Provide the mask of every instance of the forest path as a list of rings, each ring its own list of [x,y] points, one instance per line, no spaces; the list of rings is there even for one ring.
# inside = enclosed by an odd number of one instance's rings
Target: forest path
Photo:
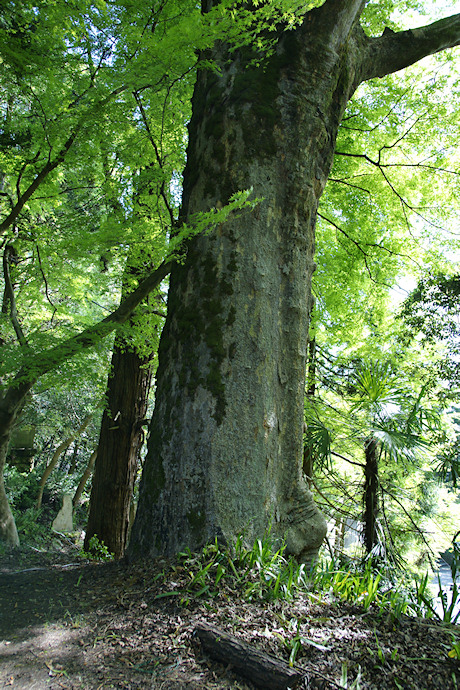
[[[245,601],[237,590],[223,584],[213,598],[183,596],[189,577],[187,569],[176,562],[158,561],[153,563],[128,565],[120,563],[89,564],[73,552],[48,553],[20,550],[0,557],[0,688],[10,687],[17,690],[101,690],[106,688],[180,690],[190,690],[202,688],[247,690],[255,686],[232,673],[231,669],[206,659],[192,636],[196,623],[206,622],[225,630],[264,651],[287,661],[298,624],[305,640],[297,656],[296,667],[305,672],[305,679],[299,687],[311,690],[332,690],[342,686],[344,665],[348,674],[348,687],[360,672],[360,690],[399,688],[418,690],[446,690],[460,687],[460,662],[448,657],[453,634],[460,640],[460,628],[404,616],[396,622],[375,610],[363,611],[360,607],[331,599],[327,593],[298,597],[291,601]]]

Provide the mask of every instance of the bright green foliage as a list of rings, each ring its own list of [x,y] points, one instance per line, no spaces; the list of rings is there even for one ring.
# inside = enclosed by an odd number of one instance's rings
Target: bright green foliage
[[[239,535],[232,547],[224,548],[216,542],[204,547],[201,553],[193,554],[189,551],[178,554],[177,576],[185,579],[180,588],[160,593],[157,597],[180,596],[182,605],[187,605],[191,598],[215,596],[222,588],[237,589],[240,596],[249,601],[262,599],[268,601],[280,599],[289,600],[299,591],[307,587],[307,575],[304,565],[296,563],[293,559],[284,556],[285,546],[274,541],[269,532],[262,539],[257,540],[251,548],[247,546],[244,535]]]
[[[458,159],[458,141],[459,133],[455,100],[459,90],[458,70],[448,54],[429,59],[429,70],[424,70],[423,63],[386,78],[362,84],[350,103],[340,128],[333,168],[320,206],[317,235],[317,265],[314,287],[316,297],[315,330],[318,343],[327,342],[327,347],[349,348],[358,353],[364,340],[376,352],[387,345],[387,333],[394,328],[390,318],[395,286],[402,276],[420,276],[440,268],[458,247],[456,233],[459,194]]]
[[[437,444],[443,437],[439,405],[428,398],[426,386],[406,378],[404,370],[387,362],[337,362],[334,368],[329,368],[327,380],[315,398],[306,397],[306,446],[313,452],[315,484],[321,491],[318,501],[322,504],[322,508],[338,522],[345,519],[360,520],[363,514],[363,491],[376,493],[374,505],[379,515],[377,527],[381,548],[403,566],[400,556],[403,549],[426,551],[424,530],[432,531],[431,519],[435,514],[444,520],[444,510],[438,503],[437,475],[428,466],[433,466]],[[366,466],[368,459],[364,449],[371,438],[375,446],[375,467]],[[444,528],[449,531],[451,519],[444,521]],[[370,478],[369,472],[375,474],[373,485],[369,484]],[[323,372],[317,364],[318,377]],[[367,522],[370,515],[364,510]]]
[[[455,399],[459,382],[457,361],[460,350],[459,340],[460,330],[458,322],[460,286],[460,279],[457,274],[449,276],[438,274],[434,274],[419,280],[417,285],[404,302],[399,313],[403,323],[402,337],[406,343],[420,343],[434,352],[434,367],[438,377],[447,382],[452,390],[452,398]]]
[[[315,298],[311,334],[316,344],[316,388],[320,398],[307,406],[308,441],[318,470],[325,469],[324,479],[315,479],[330,505],[318,496],[325,512],[337,514],[332,507],[357,515],[361,508],[358,501],[365,434],[372,433],[379,441],[382,453],[381,484],[388,492],[383,507],[398,551],[406,538],[409,545],[417,523],[432,529],[432,524],[424,510],[445,512],[436,502],[436,475],[424,463],[436,464],[435,450],[447,434],[438,421],[449,390],[439,384],[439,371],[431,364],[442,359],[440,345],[408,347],[401,322],[395,319],[395,287],[403,277],[419,277],[443,271],[453,253],[458,251],[456,232],[458,213],[458,109],[454,103],[459,91],[458,70],[449,53],[429,60],[429,71],[421,63],[390,77],[362,84],[351,101],[340,128],[333,169],[321,201],[317,229],[317,266],[313,287]],[[366,31],[377,36],[386,26],[397,31],[405,10],[391,15],[392,3],[368,3]],[[443,467],[450,472],[455,463],[456,451],[444,445]],[[370,370],[356,378],[356,365],[365,360],[376,363]],[[425,3],[413,3],[414,11],[423,7]],[[434,444],[429,452],[426,440]]]
[[[93,535],[90,539],[88,553],[81,549],[80,555],[84,557],[88,558],[92,560],[102,561],[106,561],[113,560],[113,555],[109,552],[107,547],[104,543],[100,541],[97,535]]]
[[[163,579],[167,587],[156,595],[157,599],[178,597],[182,606],[189,606],[193,600],[201,599],[209,601],[222,595],[229,598],[236,593],[248,601],[290,601],[298,596],[310,598],[314,601],[344,599],[361,607],[365,611],[371,608],[391,617],[395,622],[403,615],[417,616],[429,618],[439,617],[434,607],[433,598],[428,589],[428,574],[421,580],[413,581],[391,567],[379,568],[368,558],[365,563],[350,561],[347,565],[333,560],[319,560],[309,572],[301,565],[283,555],[284,547],[273,540],[268,532],[264,538],[255,542],[252,547],[247,545],[243,535],[239,535],[233,545],[224,547],[215,542],[205,546],[200,553],[183,552],[178,555],[176,564],[171,565],[172,573],[165,572],[156,579]],[[302,638],[300,631],[300,621],[280,618],[280,623],[286,625],[286,636],[279,635],[280,641],[289,647],[292,663],[304,644],[311,645],[313,641]],[[313,644],[324,652],[326,648]],[[445,617],[445,622],[451,622]]]
[[[190,115],[190,100],[197,61],[196,51],[211,44],[216,30],[203,19],[194,2],[166,2],[157,10],[131,2],[89,4],[83,0],[68,7],[68,3],[8,3],[0,28],[0,101],[3,113],[0,147],[2,241],[10,248],[9,267],[15,302],[4,298],[0,328],[2,339],[2,379],[4,384],[24,361],[106,315],[117,305],[126,258],[140,267],[154,267],[175,250],[190,229],[184,228],[174,240],[170,235],[178,215],[177,187],[185,160],[186,123]],[[138,347],[162,326],[153,304],[144,308],[136,337]],[[17,321],[27,347],[20,348],[9,317],[12,309],[17,312]],[[84,377],[90,360],[85,357],[69,367],[77,379]],[[105,349],[99,349],[98,368],[105,367]]]
[[[233,40],[249,40],[244,28],[232,20],[225,3],[203,17],[195,3],[169,0],[156,9],[130,2],[92,4],[82,0],[68,8],[67,2],[29,4],[10,1],[0,28],[0,101],[4,113],[0,138],[1,212],[0,234],[10,252],[10,271],[15,303],[4,298],[1,321],[3,381],[27,358],[62,340],[113,310],[118,301],[127,255],[131,265],[137,264],[139,270],[126,272],[133,284],[124,286],[128,292],[136,287],[135,273],[159,265],[167,255],[172,257],[187,234],[201,231],[212,222],[221,222],[227,212],[242,207],[244,199],[238,199],[219,216],[199,218],[194,229],[184,226],[177,233],[178,197],[185,158],[186,125],[190,115],[190,102],[197,64],[197,55],[230,30]],[[137,347],[162,327],[153,303],[145,307],[138,320]],[[9,320],[12,311],[17,311],[16,334]],[[16,346],[20,327],[25,348]]]

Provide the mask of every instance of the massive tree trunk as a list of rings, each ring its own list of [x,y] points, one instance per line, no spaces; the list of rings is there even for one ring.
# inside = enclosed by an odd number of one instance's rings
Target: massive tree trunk
[[[226,203],[233,192],[252,186],[256,196],[264,199],[255,211],[230,220],[213,234],[190,242],[186,263],[171,274],[167,319],[160,346],[155,413],[150,434],[149,454],[144,471],[139,516],[132,535],[133,552],[169,555],[188,545],[194,548],[217,535],[226,539],[245,529],[249,538],[262,534],[271,520],[273,533],[287,538],[288,550],[307,562],[315,554],[325,536],[326,526],[301,475],[304,385],[311,275],[314,269],[314,228],[317,205],[331,165],[338,124],[353,87],[354,73],[349,60],[336,52],[331,37],[321,36],[321,14],[313,12],[301,30],[282,34],[275,54],[261,70],[250,65],[246,51],[240,51],[228,65],[222,60],[222,76],[203,71],[199,76],[193,99],[193,114],[184,183],[183,209],[186,215]]]
[[[91,536],[96,535],[118,559],[124,555],[128,532],[130,508],[138,466],[139,452],[142,444],[143,434],[142,424],[146,414],[152,372],[149,363],[150,358],[141,356],[134,347],[130,347],[120,335],[115,342],[107,390],[107,403],[102,419],[95,470],[92,485],[90,510],[85,539],[85,547],[88,551]]]
[[[195,89],[183,197],[184,216],[224,204],[235,191],[253,186],[255,196],[264,199],[254,211],[229,220],[210,235],[191,240],[185,263],[172,269],[167,319],[160,344],[155,409],[150,432],[149,449],[141,484],[140,503],[128,553],[133,557],[174,553],[187,546],[193,549],[214,538],[230,539],[243,530],[249,539],[262,534],[271,521],[273,534],[285,537],[288,551],[307,562],[316,555],[327,528],[301,475],[305,368],[311,276],[314,270],[314,230],[317,206],[331,167],[337,130],[347,102],[360,81],[405,66],[423,55],[405,31],[396,44],[392,35],[368,40],[357,22],[364,3],[357,0],[326,0],[322,7],[308,12],[302,25],[279,36],[275,52],[258,67],[249,63],[247,49],[228,54],[222,46],[214,50],[222,72],[200,72]],[[440,48],[439,30],[435,47],[424,42],[423,54]]]

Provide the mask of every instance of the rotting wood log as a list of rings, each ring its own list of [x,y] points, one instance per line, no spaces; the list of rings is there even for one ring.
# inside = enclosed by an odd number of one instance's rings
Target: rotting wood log
[[[259,650],[234,636],[220,630],[208,624],[198,624],[194,630],[194,636],[199,639],[203,652],[215,660],[225,664],[230,664],[233,671],[249,680],[257,687],[267,690],[284,690],[297,687],[302,679],[303,675],[281,660]]]

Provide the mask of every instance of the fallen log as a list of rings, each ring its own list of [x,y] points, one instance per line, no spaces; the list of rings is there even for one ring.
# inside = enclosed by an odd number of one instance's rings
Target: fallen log
[[[194,630],[194,636],[199,639],[203,652],[218,662],[231,665],[233,671],[249,680],[257,687],[267,690],[284,690],[297,687],[304,676],[281,660],[257,649],[253,646],[239,639],[208,624],[198,624]]]

